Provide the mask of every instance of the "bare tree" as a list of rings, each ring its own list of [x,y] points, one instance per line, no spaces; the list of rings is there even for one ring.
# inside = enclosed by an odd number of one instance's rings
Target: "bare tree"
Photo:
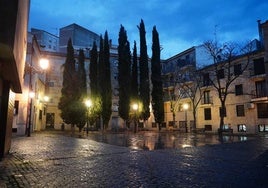
[[[227,43],[220,45],[214,41],[204,41],[204,46],[209,54],[213,59],[213,64],[202,70],[209,74],[208,81],[210,86],[211,84],[216,90],[221,104],[220,111],[220,119],[219,132],[218,130],[219,135],[222,135],[224,122],[224,118],[226,113],[226,99],[229,94],[234,93],[230,88],[232,84],[248,67],[253,50],[253,46],[250,42],[243,46],[243,48],[239,47],[239,45],[234,43]],[[242,58],[243,60],[240,67],[238,71],[234,71],[234,60],[239,59],[237,58]]]
[[[184,98],[188,98],[190,99],[193,111],[193,128],[192,126],[193,131],[196,131],[196,120],[197,108],[200,102],[203,97],[203,90],[201,89],[204,89],[202,83],[202,75],[196,67],[197,66],[191,65],[186,66],[188,67],[184,67],[178,70],[178,72],[176,76],[177,79],[176,83],[176,87],[178,88],[177,100],[174,104],[175,110],[178,110],[179,106],[178,104],[181,99]],[[175,112],[173,112],[173,116],[175,120],[174,116]]]

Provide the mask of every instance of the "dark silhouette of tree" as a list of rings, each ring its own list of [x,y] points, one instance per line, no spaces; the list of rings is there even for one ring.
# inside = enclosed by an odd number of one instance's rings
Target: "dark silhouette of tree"
[[[108,36],[108,32],[106,31],[104,36],[103,47],[103,52],[99,55],[102,55],[102,61],[100,61],[100,70],[99,70],[101,78],[99,81],[100,81],[100,88],[101,94],[100,92],[101,98],[102,109],[101,113],[102,115],[104,128],[107,129],[110,118],[112,111],[111,109],[112,105],[112,96],[111,81],[110,62],[110,48]]]
[[[67,55],[66,60],[63,66],[63,86],[61,92],[62,94],[58,106],[61,111],[61,116],[64,122],[68,124],[71,124],[72,128],[73,132],[74,130],[74,125],[79,125],[85,118],[84,110],[82,106],[80,100],[79,102],[80,96],[79,87],[77,74],[75,69],[75,65],[74,50],[73,48],[71,39],[68,40],[67,51]]]
[[[89,121],[91,125],[93,125],[101,115],[101,103],[99,81],[98,72],[99,74],[98,65],[98,54],[96,42],[94,40],[93,46],[90,52],[90,65],[89,70],[90,88],[90,97],[89,97],[92,103],[92,105],[89,110]],[[96,128],[101,128],[97,126],[100,124],[95,124]]]
[[[164,120],[164,113],[163,90],[161,72],[160,50],[159,37],[159,35],[156,29],[156,26],[153,27],[152,36],[152,50],[151,69],[152,93],[151,92],[152,99],[152,104],[153,112],[155,119],[155,120],[158,125],[159,130],[161,130],[161,124]]]
[[[99,92],[98,91],[98,54],[96,42],[94,40],[93,46],[90,52],[90,64],[89,73],[90,83],[90,87],[91,95],[96,97]]]
[[[142,19],[141,18],[140,26],[138,26],[139,31],[140,35],[140,59],[139,63],[140,77],[140,82],[139,93],[142,104],[142,108],[140,116],[143,120],[147,120],[150,116],[150,107],[149,109],[150,101],[150,92],[149,77],[148,58],[147,52],[146,37],[146,33],[144,23]]]
[[[102,35],[100,35],[99,53],[98,56],[97,73],[97,81],[98,79],[97,88],[98,94],[100,102],[100,108],[99,121],[100,125],[98,125],[103,131],[104,129],[102,115],[102,99],[101,94],[102,90],[101,81],[104,77],[105,76],[104,67],[104,50],[103,43],[104,41]]]
[[[134,41],[133,56],[132,61],[131,78],[131,97],[133,101],[138,100],[138,69],[137,52],[136,41]]]
[[[86,78],[85,63],[85,59],[84,52],[81,48],[79,51],[78,64],[78,82],[79,86],[80,98],[84,98],[86,96],[87,92]]]
[[[130,48],[129,43],[127,39],[127,35],[126,31],[122,25],[121,25],[119,33],[118,44],[119,42],[118,49],[118,73],[119,93],[119,109],[118,107],[119,112],[119,116],[126,121],[129,119],[130,105],[130,99],[131,69],[131,59]]]
[[[78,100],[78,105],[80,102],[80,107],[79,111],[81,114],[79,115],[80,119],[79,124],[77,124],[78,128],[80,133],[81,131],[84,126],[86,122],[86,116],[85,118],[86,112],[86,107],[84,103],[84,100],[87,94],[86,76],[85,65],[85,57],[84,52],[81,48],[79,51],[78,64],[77,78],[78,90],[77,89],[79,99]]]

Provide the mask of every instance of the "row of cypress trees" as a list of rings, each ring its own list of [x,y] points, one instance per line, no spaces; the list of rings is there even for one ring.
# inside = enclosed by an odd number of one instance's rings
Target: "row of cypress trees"
[[[78,65],[76,70],[76,64],[74,56],[74,51],[71,39],[69,39],[67,47],[67,55],[65,63],[63,65],[63,81],[61,93],[62,94],[58,106],[61,111],[61,116],[64,122],[72,125],[72,129],[75,125],[79,128],[79,132],[83,128],[86,122],[88,110],[84,103],[87,97],[86,71],[85,70],[85,58],[83,50],[79,50]],[[112,94],[110,70],[110,51],[108,35],[106,30],[104,37],[100,36],[100,49],[98,54],[96,42],[94,42],[93,47],[91,51],[91,61],[89,69],[89,76],[90,80],[92,108],[90,110],[90,122],[94,123],[99,116],[103,121],[104,128],[107,128],[110,118],[112,112],[111,110],[112,100],[111,98]]]
[[[152,42],[151,75],[152,88],[152,92],[150,94],[150,88],[149,69],[147,49],[146,39],[146,35],[145,26],[142,19],[138,27],[140,36],[140,50],[139,67],[138,63],[136,43],[134,40],[134,46],[133,50],[132,61],[131,60],[130,46],[127,37],[127,33],[124,27],[121,25],[118,42],[119,43],[118,50],[118,66],[119,98],[119,116],[125,120],[125,121],[129,121],[130,107],[130,103],[139,103],[140,107],[139,112],[139,118],[145,121],[150,117],[150,102],[151,102],[156,123],[159,125],[159,129],[162,127],[160,126],[164,119],[163,93],[161,73],[160,49],[159,36],[155,26],[153,27],[152,36]],[[139,80],[138,77],[138,71],[139,73]]]
[[[127,122],[130,117],[130,104],[135,101],[140,101],[140,108],[139,119],[147,120],[150,116],[150,101],[152,104],[155,120],[160,125],[163,121],[164,117],[163,96],[161,76],[160,51],[159,37],[155,25],[153,29],[153,42],[152,49],[151,70],[152,92],[150,93],[150,86],[147,48],[146,41],[146,33],[144,23],[142,19],[138,27],[140,35],[140,57],[138,62],[136,42],[134,41],[133,55],[131,56],[130,46],[125,28],[121,25],[119,33],[118,44],[118,72],[119,94],[119,116]],[[86,121],[87,108],[85,107],[84,100],[87,95],[86,73],[84,64],[85,58],[83,50],[79,50],[78,65],[77,70],[74,55],[74,51],[71,40],[69,38],[67,49],[67,55],[65,63],[63,66],[63,86],[61,92],[62,93],[58,107],[61,111],[61,117],[65,123],[78,126],[80,131],[83,127]],[[90,82],[90,97],[93,103],[90,113],[90,120],[93,124],[100,117],[103,121],[103,125],[106,130],[111,116],[112,96],[111,80],[110,59],[110,50],[108,35],[106,30],[104,37],[100,36],[100,48],[98,53],[96,42],[93,43],[93,47],[90,52],[90,58],[89,76]],[[150,94],[153,97],[150,99]]]

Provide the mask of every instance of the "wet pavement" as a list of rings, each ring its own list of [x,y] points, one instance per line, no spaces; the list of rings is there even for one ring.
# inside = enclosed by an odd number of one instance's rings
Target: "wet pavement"
[[[215,134],[194,134],[188,133],[188,134],[177,132],[150,132],[144,131],[146,132],[139,132],[135,134],[131,132],[123,133],[105,134],[94,132],[89,132],[88,136],[85,135],[86,138],[100,142],[107,143],[113,145],[128,147],[134,149],[152,150],[161,149],[178,149],[188,147],[192,147],[208,145],[237,142],[249,140],[255,137],[244,135],[224,135],[220,138]]]
[[[262,136],[246,138],[246,141],[240,142],[238,137],[229,138],[228,142],[221,144],[211,135],[206,136],[202,135],[196,136],[190,134],[163,136],[160,140],[164,145],[163,149],[155,149],[156,142],[153,144],[154,148],[147,145],[141,134],[136,135],[130,134],[127,139],[121,140],[128,140],[125,147],[118,146],[94,141],[91,134],[87,137],[80,138],[49,132],[34,133],[31,137],[17,137],[12,140],[12,148],[9,155],[0,162],[0,187],[267,187],[268,183],[268,137],[264,135]],[[124,135],[118,134],[116,139],[113,134],[108,134],[104,137],[98,137],[105,141],[118,139]],[[149,135],[145,134],[144,137],[150,139],[158,141],[160,135],[156,134]],[[144,142],[148,149],[142,149],[139,144],[128,144],[133,140],[137,140],[133,143],[139,143]],[[163,142],[170,139],[170,142]],[[179,143],[184,140],[183,144]]]

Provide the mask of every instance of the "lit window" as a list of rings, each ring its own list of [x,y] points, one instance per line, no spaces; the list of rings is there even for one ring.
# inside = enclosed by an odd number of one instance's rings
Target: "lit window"
[[[238,127],[238,132],[246,132],[246,125],[244,124],[239,124]]]
[[[236,112],[238,117],[245,116],[245,114],[244,105],[237,105],[236,108]]]

